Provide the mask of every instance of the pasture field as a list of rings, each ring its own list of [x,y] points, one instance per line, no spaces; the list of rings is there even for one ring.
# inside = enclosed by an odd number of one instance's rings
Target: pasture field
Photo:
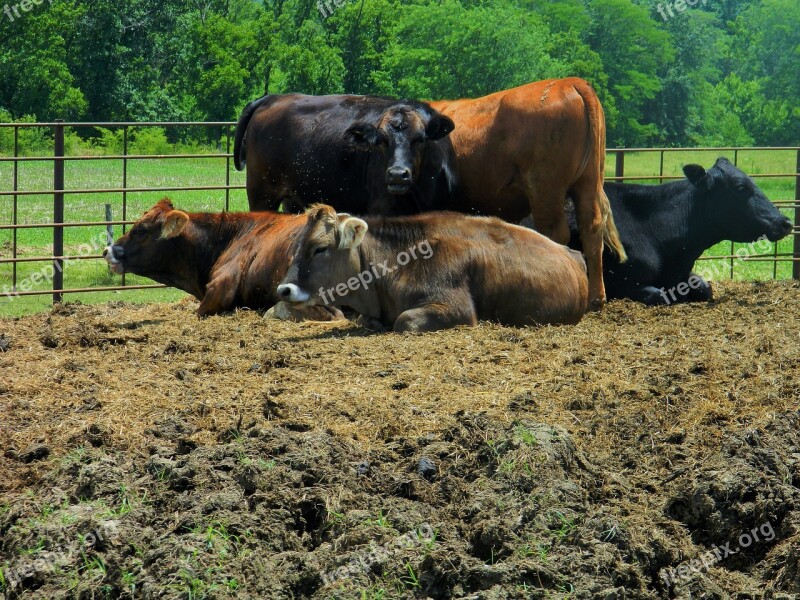
[[[787,600],[800,597],[800,318],[800,282],[718,282],[715,302],[659,308],[614,301],[576,326],[515,329],[486,324],[425,335],[375,334],[350,324],[289,323],[266,320],[252,310],[197,320],[194,300],[143,305],[115,302],[94,306],[67,304],[39,314],[0,321],[0,598],[52,598],[477,599],[768,598]]]
[[[128,167],[128,187],[225,185],[226,160],[219,158],[130,160]],[[65,180],[67,189],[112,188],[122,185],[122,160],[66,161]],[[225,190],[208,191],[128,193],[128,218],[134,219],[166,194],[172,197],[177,206],[190,210],[222,210],[225,205]],[[104,204],[111,203],[114,220],[122,218],[122,194],[67,195],[65,201],[65,217],[67,221],[101,221],[105,219]],[[64,278],[65,286],[70,288],[99,287],[119,284],[120,278],[110,274],[103,260],[80,260],[67,265]],[[794,172],[796,156],[794,151],[739,151],[738,163],[748,174]],[[67,300],[95,303],[116,300],[147,302],[175,300],[185,295],[174,290],[147,290],[143,291],[105,292],[67,296]],[[734,270],[735,278],[741,280],[785,279],[791,277],[791,262],[782,262],[774,269],[771,263],[737,261]],[[18,201],[19,223],[52,223],[52,196],[21,196]],[[52,189],[52,163],[19,163],[19,190]],[[52,230],[47,229],[18,230],[19,256],[47,256],[52,250]],[[720,152],[709,151],[666,152],[664,166],[665,175],[681,175],[682,164],[694,162],[710,167]],[[49,309],[50,296],[8,298],[0,295],[0,315],[21,315]],[[627,155],[625,174],[629,176],[659,174],[659,156],[656,152]],[[793,178],[757,179],[758,184],[772,200],[793,200],[795,193]],[[79,252],[80,245],[98,239],[105,228],[65,228],[65,249],[68,254]],[[12,164],[0,161],[0,190],[12,190]],[[47,263],[18,263],[18,281],[44,269]],[[247,210],[247,204],[244,190],[230,190],[230,210]],[[12,198],[0,196],[0,223],[12,223]],[[12,231],[0,229],[0,255],[10,257]],[[731,243],[721,243],[709,251],[708,255],[726,255],[731,253]],[[12,268],[11,264],[1,264],[0,283],[10,283]],[[231,165],[231,185],[244,185],[244,173],[236,172]],[[790,236],[777,244],[778,252],[791,252],[793,242]],[[128,284],[145,284],[153,282],[130,275],[126,280]],[[607,176],[613,175],[614,157],[610,154],[607,163]],[[725,277],[730,275],[730,260],[727,269],[714,269]],[[32,289],[47,289],[51,285],[42,281]],[[113,235],[121,235],[121,227],[116,226]]]

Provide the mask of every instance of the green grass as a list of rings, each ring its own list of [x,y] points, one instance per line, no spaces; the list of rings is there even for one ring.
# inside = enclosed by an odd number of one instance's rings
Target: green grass
[[[221,158],[129,160],[127,187],[162,187],[216,185],[225,185],[226,160]],[[162,197],[169,195],[178,207],[193,211],[219,211],[225,207],[225,190],[206,191],[127,193],[127,219],[135,219]],[[114,188],[122,186],[122,160],[104,160],[100,161],[69,161],[65,163],[65,180],[67,189]],[[111,204],[113,220],[122,219],[122,193],[68,195],[65,199],[65,219],[69,222],[105,220],[105,204]],[[119,285],[122,279],[110,273],[102,259],[71,261],[64,269],[65,288],[101,287]],[[796,156],[795,151],[740,151],[737,163],[749,174],[794,172]],[[129,302],[153,302],[174,301],[185,296],[183,292],[171,289],[118,291],[65,295],[65,300],[95,303],[122,300]],[[2,294],[4,286],[11,286],[12,264],[0,264],[0,316],[17,316],[47,310],[51,304],[51,295],[8,298]],[[48,162],[26,162],[18,164],[18,190],[52,189],[53,184],[53,164]],[[18,197],[18,223],[48,223],[53,221],[51,194]],[[734,261],[734,278],[739,279],[782,279],[791,277],[791,262],[782,262],[774,269],[771,263]],[[18,253],[20,257],[45,256],[52,252],[52,229],[17,230]],[[718,155],[723,154],[733,160],[733,152],[707,151],[666,152],[664,159],[664,175],[681,175],[682,164],[694,162],[710,167]],[[99,255],[104,226],[83,228],[66,228],[64,235],[65,252],[69,255],[86,253],[80,246],[94,241],[97,249],[90,252]],[[625,175],[657,175],[660,169],[658,153],[626,154]],[[771,200],[794,200],[794,177],[755,180]],[[49,263],[18,263],[17,268],[18,285],[37,273],[47,274]],[[11,162],[0,162],[0,190],[11,190],[13,167]],[[230,190],[230,210],[247,210],[245,190]],[[4,195],[0,200],[0,224],[12,223],[12,198]],[[13,234],[10,230],[0,230],[0,257],[10,258]],[[728,254],[744,245],[724,242],[709,250],[708,255]],[[231,164],[231,185],[244,185],[244,173],[236,172]],[[778,243],[777,252],[792,252],[792,240],[790,236]],[[31,284],[31,290],[46,290],[52,287],[50,280],[45,279]],[[133,285],[154,283],[144,278],[127,275],[126,284]],[[605,174],[612,177],[614,170],[614,155],[609,154]],[[729,260],[726,269],[716,268],[717,278],[730,276]],[[114,238],[122,234],[121,226],[114,226]],[[654,180],[642,183],[658,183]]]

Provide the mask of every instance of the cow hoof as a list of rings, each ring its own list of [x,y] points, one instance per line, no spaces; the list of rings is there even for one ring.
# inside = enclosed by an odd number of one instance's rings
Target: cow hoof
[[[605,298],[599,298],[591,301],[589,307],[590,311],[597,312],[601,311],[606,302]]]

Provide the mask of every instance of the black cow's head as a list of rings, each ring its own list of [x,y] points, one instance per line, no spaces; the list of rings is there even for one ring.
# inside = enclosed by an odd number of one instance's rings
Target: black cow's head
[[[116,274],[131,273],[148,277],[164,283],[170,283],[165,281],[163,275],[175,257],[175,241],[180,235],[189,221],[189,215],[183,211],[175,210],[170,200],[164,198],[143,215],[129,230],[112,245],[106,248],[103,255],[111,270]]]
[[[452,120],[424,104],[399,103],[385,110],[376,122],[359,121],[355,123],[347,129],[345,135],[352,143],[360,148],[380,153],[380,166],[385,172],[385,181],[387,192],[396,195],[407,194],[419,175],[421,163],[425,156],[425,143],[443,139],[456,127]]]
[[[727,239],[737,242],[752,242],[763,236],[774,242],[788,235],[792,230],[792,222],[780,212],[748,176],[725,158],[719,158],[711,169],[707,171],[701,166],[696,164],[686,165],[683,170],[689,182],[702,192],[709,203],[716,223],[721,227],[722,239]]]

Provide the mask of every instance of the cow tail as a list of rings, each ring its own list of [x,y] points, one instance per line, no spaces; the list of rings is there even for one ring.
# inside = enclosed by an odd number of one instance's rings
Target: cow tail
[[[269,96],[264,96],[249,103],[243,110],[236,125],[233,152],[234,164],[237,171],[241,171],[244,167],[246,162],[245,134],[249,123],[255,111],[263,102]]]
[[[609,200],[603,188],[603,180],[605,168],[606,134],[605,118],[602,106],[594,91],[588,83],[582,81],[583,85],[575,86],[575,90],[582,98],[586,106],[590,140],[594,143],[594,147],[587,150],[587,164],[592,154],[596,154],[598,165],[592,165],[596,170],[598,182],[597,199],[602,219],[601,225],[604,243],[617,255],[620,263],[627,262],[627,256],[619,235],[613,216]]]
[[[604,243],[612,249],[617,255],[620,263],[626,262],[628,257],[624,248],[621,242],[611,209],[609,200],[602,186],[601,185],[598,199],[600,203],[601,214],[603,219],[603,237]]]

